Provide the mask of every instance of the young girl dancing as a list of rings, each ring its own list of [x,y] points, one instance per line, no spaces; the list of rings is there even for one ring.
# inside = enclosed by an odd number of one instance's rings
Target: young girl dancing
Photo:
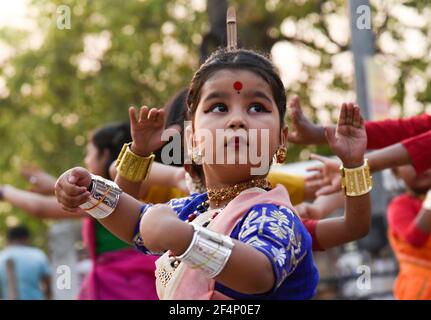
[[[159,297],[168,299],[255,298],[282,299],[309,299],[314,295],[319,277],[311,253],[311,238],[292,208],[286,190],[280,185],[269,191],[264,173],[258,177],[251,174],[253,166],[248,156],[246,163],[218,164],[204,156],[203,168],[208,192],[174,200],[162,205],[143,204],[124,193],[113,183],[92,175],[84,168],[74,168],[64,173],[56,183],[57,200],[68,210],[77,210],[80,206],[123,240],[133,243],[144,252],[165,252],[157,263],[157,286]],[[211,140],[213,157],[222,152],[226,161],[226,148],[233,142],[237,161],[244,149],[252,148],[269,159],[279,150],[284,150],[287,137],[287,128],[284,124],[286,98],[283,85],[270,61],[258,54],[245,50],[219,50],[202,65],[193,78],[187,100],[192,117],[192,127],[186,131],[193,158],[197,161],[200,155],[210,153],[207,149],[208,143],[199,144],[194,134],[204,128],[216,135],[216,130],[230,130],[234,132],[257,130],[260,134],[254,139],[243,140],[238,134],[228,141]],[[371,188],[368,170],[363,158],[366,145],[366,137],[358,106],[343,105],[336,133],[328,137],[331,148],[343,162],[346,185],[346,210],[361,213],[370,210],[369,192]],[[147,172],[152,158],[149,151],[161,146],[160,129],[164,122],[157,109],[142,108],[137,119],[132,108],[132,126],[137,128],[132,144],[124,149],[118,168],[120,174],[141,176]],[[264,141],[263,131],[267,133],[268,140]]]

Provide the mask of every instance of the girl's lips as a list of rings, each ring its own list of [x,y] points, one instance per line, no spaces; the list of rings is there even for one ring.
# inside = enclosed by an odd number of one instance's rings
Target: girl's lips
[[[240,145],[244,145],[248,146],[248,141],[242,137],[238,136],[234,137],[233,137],[225,144],[225,148],[226,147],[231,144],[236,148],[234,149],[239,149],[240,147]]]

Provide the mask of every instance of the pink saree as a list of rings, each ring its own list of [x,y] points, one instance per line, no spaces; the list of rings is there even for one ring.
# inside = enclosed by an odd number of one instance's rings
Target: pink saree
[[[86,218],[83,227],[83,234],[84,242],[88,247],[93,266],[91,271],[83,282],[78,298],[80,300],[158,300],[155,287],[155,261],[157,257],[142,254],[132,248],[118,250],[111,252],[107,252],[97,256],[96,251],[95,221],[91,218]]]

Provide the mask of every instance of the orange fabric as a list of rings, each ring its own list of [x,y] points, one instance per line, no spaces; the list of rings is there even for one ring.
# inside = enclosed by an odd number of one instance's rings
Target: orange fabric
[[[391,246],[394,251],[400,267],[400,271],[394,285],[394,294],[397,299],[404,300],[431,300],[431,239],[429,239],[425,245],[421,247],[414,247],[407,243],[395,237],[391,231],[389,231],[388,236]]]

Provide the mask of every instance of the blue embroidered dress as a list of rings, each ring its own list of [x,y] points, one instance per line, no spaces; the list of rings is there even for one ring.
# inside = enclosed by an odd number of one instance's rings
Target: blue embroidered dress
[[[267,256],[272,263],[275,279],[275,285],[271,291],[264,294],[254,295],[239,293],[224,286],[216,282],[216,290],[234,299],[311,299],[315,294],[319,278],[318,271],[314,264],[312,253],[312,242],[311,237],[299,218],[288,208],[271,204],[258,204],[251,208],[234,228],[230,236],[252,246]],[[208,199],[207,193],[195,194],[188,197],[172,200],[167,203],[178,215],[181,220],[186,221],[189,215],[194,212],[198,206]],[[143,246],[143,241],[139,233],[139,222],[135,229],[134,243],[136,248],[147,255],[152,253]],[[141,216],[153,205],[147,204],[141,208]]]

